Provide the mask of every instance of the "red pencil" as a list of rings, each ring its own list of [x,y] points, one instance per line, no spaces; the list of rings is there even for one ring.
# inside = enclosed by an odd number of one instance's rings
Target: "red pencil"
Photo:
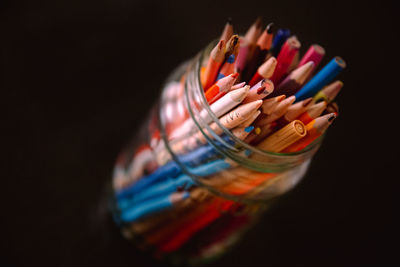
[[[271,57],[259,67],[254,75],[251,79],[249,83],[250,86],[252,86],[259,82],[260,80],[265,79],[270,79],[273,74],[277,64],[277,61],[275,57]]]
[[[296,36],[291,36],[293,37],[288,38],[282,48],[277,58],[278,62],[273,75],[271,79],[274,83],[275,84],[279,84],[279,83],[286,74],[295,56],[301,45]]]

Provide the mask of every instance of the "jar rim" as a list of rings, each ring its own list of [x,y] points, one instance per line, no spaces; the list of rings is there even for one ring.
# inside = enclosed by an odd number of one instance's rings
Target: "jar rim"
[[[201,104],[211,118],[213,123],[214,122],[222,129],[223,133],[230,137],[236,143],[248,150],[254,153],[267,157],[274,157],[283,158],[294,157],[308,154],[309,153],[313,154],[320,145],[323,139],[324,134],[319,137],[306,147],[299,151],[286,153],[282,152],[274,152],[260,149],[245,142],[236,137],[232,132],[221,124],[218,118],[211,109],[206,99],[204,90],[202,85],[200,76],[202,64],[208,51],[210,51],[216,44],[219,40],[214,40],[204,49],[195,57],[194,63],[193,68],[194,66],[195,82],[196,86],[195,90],[199,91],[200,95]],[[196,119],[190,106],[190,104],[188,108],[195,123],[199,130],[204,134],[202,127]],[[205,136],[211,143],[215,142],[205,134]],[[185,93],[187,96],[188,85],[187,87],[185,81]],[[189,101],[186,103],[190,103]]]

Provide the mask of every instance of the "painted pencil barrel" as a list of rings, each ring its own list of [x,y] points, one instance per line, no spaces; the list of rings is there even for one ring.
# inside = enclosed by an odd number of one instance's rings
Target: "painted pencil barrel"
[[[295,94],[296,98],[296,101],[300,101],[305,99],[309,97],[312,97],[324,86],[330,82],[346,67],[346,63],[343,59],[339,57],[335,57],[322,69],[306,84]]]

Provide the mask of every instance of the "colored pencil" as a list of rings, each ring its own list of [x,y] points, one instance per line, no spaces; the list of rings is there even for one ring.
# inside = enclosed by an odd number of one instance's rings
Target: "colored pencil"
[[[238,76],[238,73],[233,73],[224,78],[219,80],[213,85],[209,88],[207,90],[205,93],[206,100],[210,103],[211,101],[215,101],[218,97],[218,96],[222,96],[222,94],[228,92],[236,80]]]
[[[263,101],[262,108],[262,113],[266,115],[271,115],[275,110],[279,103],[285,99],[286,97],[285,95],[282,95],[266,99]]]
[[[246,97],[243,101],[243,103],[248,103],[256,100],[260,100],[265,98],[266,97],[274,91],[274,85],[271,80],[265,79],[262,80],[252,87],[250,89],[247,96]]]
[[[179,202],[189,197],[189,192],[179,192],[173,194],[169,196],[163,196],[159,198],[150,200],[140,205],[131,206],[130,208],[123,211],[120,216],[123,222],[132,222],[140,219],[143,217],[148,216],[155,213],[160,212],[166,209],[171,208]]]
[[[219,80],[233,73],[235,69],[235,62],[237,58],[240,43],[239,42],[239,38],[237,35],[233,35],[229,41],[228,40],[228,45],[226,55],[226,59],[219,72],[217,76],[217,80]]]
[[[250,80],[253,76],[257,69],[265,60],[266,56],[268,52],[271,47],[273,38],[273,23],[269,23],[261,35],[258,39],[255,47],[250,59],[249,60],[247,64],[243,78],[245,80]]]
[[[232,90],[230,91],[234,90],[244,87],[246,84],[246,82],[239,82],[241,83],[234,84],[231,88],[230,90]]]
[[[346,67],[346,63],[343,59],[339,57],[335,57],[306,84],[301,89],[301,90],[296,93],[296,97],[297,101],[299,101],[309,97],[313,97],[321,88],[330,82]]]
[[[326,102],[318,102],[320,103],[314,104],[307,109],[304,113],[300,115],[297,119],[301,121],[305,124],[307,124],[322,114],[322,113],[325,109],[327,105]]]
[[[261,142],[257,147],[264,150],[274,152],[279,152],[283,150],[305,136],[307,132],[306,128],[302,122],[298,120],[295,120],[290,123]]]
[[[273,74],[277,64],[277,61],[275,57],[271,57],[260,66],[259,67],[256,72],[251,79],[249,83],[250,86],[252,86],[259,82],[259,81],[263,79],[267,79],[271,78]]]
[[[249,85],[242,88],[232,91],[224,95],[209,106],[211,110],[217,118],[218,117],[224,114],[242,102],[245,97],[246,97],[249,90]],[[171,133],[171,138],[180,138],[189,134],[190,132],[197,131],[197,129],[192,119],[189,119],[184,122]],[[208,111],[204,109],[201,112],[199,117],[204,123],[208,123],[212,121],[212,119],[209,115]],[[226,88],[230,88],[230,84],[234,82],[234,75],[232,75],[223,80],[231,79],[228,83],[223,90],[226,90]],[[216,86],[216,90],[220,90]],[[214,89],[209,88],[213,91]]]
[[[284,115],[295,100],[295,96],[291,96],[291,97],[285,99],[280,102],[275,109],[273,113],[266,117],[266,118],[258,120],[256,123],[257,126],[261,126],[272,123]]]
[[[247,127],[251,125],[257,118],[261,113],[261,111],[260,110],[256,110],[249,118],[237,126],[240,127]]]
[[[274,83],[279,84],[282,79],[286,74],[296,54],[300,48],[301,45],[296,36],[291,36],[293,37],[288,38],[284,44],[278,56],[277,57],[277,64],[275,70],[271,79]]]
[[[284,95],[289,96],[293,95],[299,90],[306,80],[313,68],[314,64],[312,61],[311,61],[294,70],[280,83],[279,84],[276,89],[269,97],[272,97],[280,95]]]
[[[286,113],[278,120],[278,127],[283,126],[296,119],[308,109],[312,103],[312,98],[309,98],[291,105],[288,109]]]
[[[212,85],[213,85],[217,77],[220,68],[224,61],[225,57],[225,44],[226,44],[224,40],[220,40],[218,43],[211,52],[209,58],[204,74],[202,76],[202,83],[204,91],[205,91]]]
[[[291,33],[289,29],[280,28],[282,29],[278,29],[273,40],[272,44],[271,55],[274,56],[278,55],[280,51],[282,46],[289,37]]]
[[[215,253],[221,252],[235,240],[235,233],[243,231],[252,220],[251,213],[243,209],[248,205],[216,196],[208,189],[212,188],[220,193],[245,199],[256,199],[272,193],[277,195],[288,190],[287,179],[291,172],[262,172],[255,170],[271,158],[250,148],[238,139],[267,153],[293,153],[307,148],[313,143],[318,146],[317,142],[338,115],[338,106],[334,101],[343,86],[341,81],[331,82],[347,65],[341,57],[335,57],[312,77],[325,54],[324,47],[313,43],[301,58],[300,41],[286,29],[279,29],[274,35],[271,23],[263,30],[260,16],[250,27],[243,37],[234,34],[231,18],[227,21],[215,47],[208,46],[200,62],[200,81],[205,97],[187,101],[186,97],[189,75],[183,74],[179,81],[168,82],[163,93],[164,113],[161,120],[168,121],[162,131],[157,120],[149,122],[147,144],[120,157],[113,172],[116,214],[115,219],[122,228],[123,235],[130,239],[136,238],[139,232],[143,241],[142,247],[152,248],[159,257],[172,252],[191,254],[187,262],[197,262],[213,258]],[[227,157],[228,153],[234,153],[246,157],[256,164],[250,168],[244,168],[235,157]],[[243,211],[244,216],[231,215]],[[209,104],[208,108],[201,108],[203,104]],[[306,170],[306,163],[300,167]]]
[[[324,101],[328,103],[332,102],[336,97],[338,93],[339,93],[343,86],[343,82],[339,81],[336,81],[326,86],[316,94],[313,98],[313,103],[317,103],[321,101]]]
[[[301,150],[305,148],[320,136],[324,133],[331,124],[336,117],[335,113],[331,113],[317,118],[306,125],[307,135],[303,138],[289,146],[283,151],[290,152],[296,152]]]
[[[298,65],[298,67],[302,66],[308,62],[312,61],[314,64],[313,68],[309,74],[310,76],[319,65],[323,58],[325,54],[325,49],[321,46],[317,44],[312,44],[307,51],[301,59]]]

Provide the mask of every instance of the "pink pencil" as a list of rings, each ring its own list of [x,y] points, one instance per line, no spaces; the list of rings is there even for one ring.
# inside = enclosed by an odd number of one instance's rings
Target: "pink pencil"
[[[317,44],[312,44],[307,51],[301,59],[297,67],[299,67],[311,61],[314,62],[314,66],[311,71],[309,75],[309,77],[318,66],[323,58],[325,54],[325,49],[321,46]]]

